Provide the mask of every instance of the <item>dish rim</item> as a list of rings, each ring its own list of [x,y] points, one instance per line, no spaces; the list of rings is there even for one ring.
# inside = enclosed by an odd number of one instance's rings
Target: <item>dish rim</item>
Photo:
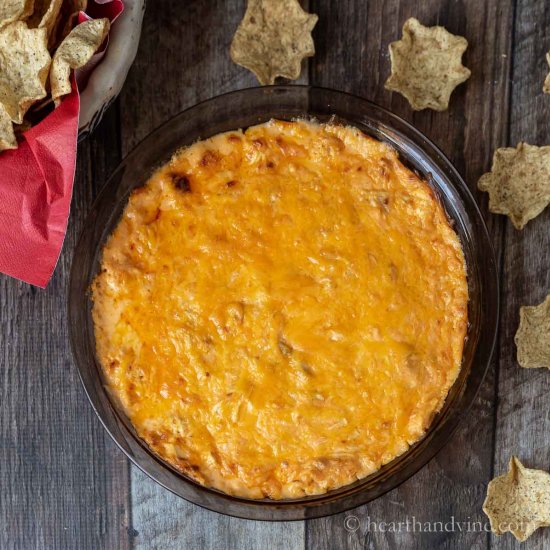
[[[159,484],[177,495],[205,508],[235,517],[273,521],[285,521],[321,517],[349,510],[379,497],[403,483],[428,463],[446,444],[472,406],[490,364],[498,333],[499,301],[499,286],[497,266],[488,230],[472,193],[456,169],[438,147],[409,123],[390,111],[356,95],[322,87],[303,85],[253,87],[230,92],[207,99],[182,111],[151,132],[128,153],[108,179],[94,201],[79,238],[72,262],[67,306],[69,321],[71,348],[86,395],[102,424],[116,444],[137,467]],[[463,407],[449,419],[442,413],[438,414],[422,438],[407,451],[367,478],[324,494],[294,500],[255,500],[236,497],[199,485],[178,472],[152,452],[128,425],[129,421],[123,418],[110,399],[111,408],[117,419],[119,433],[115,434],[112,425],[108,424],[94,391],[89,385],[84,366],[80,360],[79,323],[74,321],[78,316],[75,300],[82,302],[82,296],[77,295],[79,278],[77,272],[79,252],[102,203],[111,190],[112,184],[120,185],[124,174],[123,170],[139,153],[171,127],[200,108],[235,97],[256,94],[277,94],[278,92],[291,94],[306,93],[332,96],[361,104],[393,122],[394,126],[406,131],[412,137],[414,145],[426,155],[424,161],[436,162],[423,150],[427,148],[436,154],[438,163],[456,192],[468,202],[462,205],[469,209],[468,214],[476,224],[477,235],[483,242],[486,267],[481,276],[488,287],[484,289],[488,294],[491,322],[483,324],[476,335],[485,334],[484,363],[472,372],[476,365],[472,365],[453,399],[464,398],[465,390],[470,390]],[[167,482],[160,471],[151,472],[134,453],[126,436],[130,436],[160,468],[196,490],[183,494]],[[386,468],[388,473],[378,488],[362,489],[372,477],[376,477]],[[362,130],[366,123],[349,120],[350,124]],[[395,462],[402,467],[392,474],[389,469]],[[125,198],[113,204],[113,210],[120,206]],[[429,172],[423,176],[432,187]],[[103,247],[104,238],[96,245],[96,250]],[[328,104],[327,108],[337,111],[339,107]],[[443,435],[438,431],[442,425],[447,429]],[[304,112],[303,116],[311,118],[317,115]],[[438,439],[429,438],[437,431]],[[122,425],[129,433],[122,434]],[[211,133],[200,138],[204,139],[215,134]],[[476,354],[479,348],[475,346],[472,353]],[[103,387],[103,394],[107,396],[107,390]],[[447,401],[442,410],[446,413]],[[190,145],[194,140],[180,145]],[[122,178],[116,183],[117,174]],[[197,498],[198,493],[206,498]],[[108,220],[115,217],[112,212]],[[436,192],[441,203],[441,196]],[[475,380],[470,380],[475,373]]]

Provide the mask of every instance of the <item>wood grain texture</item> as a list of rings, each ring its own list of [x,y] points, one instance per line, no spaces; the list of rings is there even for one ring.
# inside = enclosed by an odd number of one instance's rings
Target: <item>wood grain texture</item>
[[[548,207],[540,216],[530,222],[519,232],[506,220],[502,293],[501,332],[495,448],[495,476],[506,472],[511,454],[516,454],[526,466],[550,471],[550,376],[547,369],[524,370],[517,365],[514,336],[518,327],[520,306],[540,304],[550,291],[550,210]],[[550,5],[546,2],[519,0],[516,8],[513,63],[509,146],[515,146],[520,140],[536,145],[550,144],[550,96],[542,93],[542,84],[547,73],[545,54],[550,48]],[[550,547],[550,529],[540,529],[520,548],[546,549]],[[491,547],[502,549],[521,547],[512,536],[491,537]]]
[[[64,248],[54,276],[46,292],[0,275],[0,549],[15,549],[128,548],[128,469],[126,460],[111,441],[90,407],[79,380],[69,349],[66,313],[66,292],[71,259],[76,239],[94,195],[93,179],[103,180],[119,161],[118,126],[115,110],[111,110],[93,138],[80,146],[79,151],[71,216]]]
[[[141,550],[148,550],[152,548],[202,550],[217,550],[221,548],[229,550],[249,549],[254,550],[300,550],[304,548],[304,522],[284,523],[274,523],[243,520],[211,512],[185,501],[162,488],[134,467],[132,472],[133,548]]]
[[[311,65],[310,82],[356,93],[390,109],[412,123],[446,152],[474,192],[478,177],[489,168],[494,147],[505,144],[507,133],[509,60],[513,14],[512,2],[480,2],[476,0],[455,2],[427,1],[422,2],[390,0],[383,2],[313,2],[313,11],[319,13],[322,22],[315,33],[320,52]],[[491,475],[494,403],[495,399],[493,364],[470,415],[444,450],[420,472],[399,488],[370,504],[345,514],[309,522],[307,528],[307,546],[313,548],[486,548],[489,536],[479,526],[461,531],[455,526],[452,532],[413,532],[402,524],[398,533],[377,531],[374,522],[431,522],[480,522],[484,523],[486,519],[481,509],[485,494],[485,484]],[[390,72],[388,44],[400,38],[402,23],[413,15],[426,25],[444,25],[450,32],[467,37],[470,45],[463,60],[473,73],[469,81],[453,92],[449,110],[442,113],[428,111],[413,113],[404,97],[387,92],[383,86]],[[502,221],[490,218],[491,233],[498,255],[501,247]],[[485,198],[476,192],[487,218]],[[346,519],[358,529],[346,529]]]

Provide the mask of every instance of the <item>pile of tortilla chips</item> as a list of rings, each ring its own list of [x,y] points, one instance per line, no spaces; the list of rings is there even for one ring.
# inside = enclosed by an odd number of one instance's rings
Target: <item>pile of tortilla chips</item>
[[[71,93],[70,70],[84,66],[101,45],[108,33],[110,24],[108,19],[87,20],[78,24],[78,13],[86,7],[86,0],[3,0],[0,4],[0,151],[17,148],[17,136],[44,118],[50,111],[54,103],[58,104],[62,96]]]

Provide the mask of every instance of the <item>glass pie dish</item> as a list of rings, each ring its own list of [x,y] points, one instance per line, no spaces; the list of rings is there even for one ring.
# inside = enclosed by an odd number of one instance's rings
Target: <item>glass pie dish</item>
[[[237,91],[208,100],[181,113],[152,133],[127,156],[113,174],[93,205],[75,252],[70,281],[68,310],[71,342],[74,356],[85,390],[95,411],[110,435],[131,461],[157,482],[186,500],[218,512],[249,519],[272,520],[294,520],[319,517],[344,511],[372,500],[399,485],[426,464],[443,446],[471,406],[490,362],[496,336],[498,313],[498,278],[493,250],[483,219],[468,188],[452,165],[430,141],[408,124],[391,113],[361,98],[332,90],[303,86],[274,86]],[[469,321],[460,374],[452,387],[442,408],[423,437],[406,452],[364,479],[321,495],[289,500],[254,500],[235,497],[196,483],[177,471],[150,450],[138,436],[131,423],[106,390],[105,379],[96,355],[89,286],[99,270],[102,248],[118,222],[132,190],[144,184],[156,168],[168,161],[176,150],[219,133],[265,122],[273,118],[288,120],[303,118],[354,126],[375,138],[388,143],[399,153],[401,161],[427,181],[441,202],[461,242],[466,261],[469,293],[468,315]]]

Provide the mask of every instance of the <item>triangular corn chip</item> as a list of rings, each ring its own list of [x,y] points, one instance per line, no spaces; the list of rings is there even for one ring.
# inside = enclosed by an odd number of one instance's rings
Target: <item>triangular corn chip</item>
[[[23,20],[32,14],[34,5],[34,0],[0,0],[0,28],[1,28],[12,22]]]
[[[518,330],[515,336],[515,341],[517,348],[517,358],[520,365],[525,368],[541,368],[545,367],[550,369],[550,295],[548,295],[544,302],[537,306],[524,306],[520,308],[520,322]]]
[[[21,123],[28,108],[36,101],[46,96],[45,84],[51,60],[47,47],[46,29],[29,29],[25,22],[15,22],[0,30],[0,101],[4,106],[11,120],[16,123]]]
[[[489,483],[483,509],[490,521],[491,529],[495,534],[500,535],[509,531],[520,541],[524,541],[539,527],[550,526],[550,474],[545,471],[525,468],[516,457],[512,457],[509,464],[509,473],[496,478]]]
[[[58,48],[54,55],[50,75],[51,90],[53,99],[58,103],[60,97],[71,92],[70,73],[71,69],[76,69],[82,67],[86,64],[101,45],[108,33],[110,25],[109,20],[105,19],[88,20],[76,26],[63,41]]]
[[[451,34],[444,27],[426,27],[413,17],[404,23],[402,39],[390,44],[391,74],[385,84],[386,89],[400,93],[407,99],[414,110],[430,109],[441,111],[448,108],[450,97],[455,87],[469,78],[470,70],[463,66],[461,60],[468,43],[465,38]]]
[[[512,148],[505,148],[497,149],[493,157],[493,164],[490,172],[483,175],[478,182],[478,189],[489,192],[489,210],[494,213],[508,215],[517,229],[522,229],[528,221],[534,218],[542,212],[550,201],[550,146],[540,147],[534,146],[524,143],[519,143],[516,149]]]
[[[0,151],[17,148],[17,143],[14,131],[13,124],[10,117],[2,104],[0,102]]]
[[[317,15],[306,13],[297,0],[248,0],[247,10],[231,44],[231,57],[234,62],[252,71],[262,85],[273,84],[278,76],[296,80],[300,75],[302,58],[314,56],[315,50],[311,32],[318,19]]]

